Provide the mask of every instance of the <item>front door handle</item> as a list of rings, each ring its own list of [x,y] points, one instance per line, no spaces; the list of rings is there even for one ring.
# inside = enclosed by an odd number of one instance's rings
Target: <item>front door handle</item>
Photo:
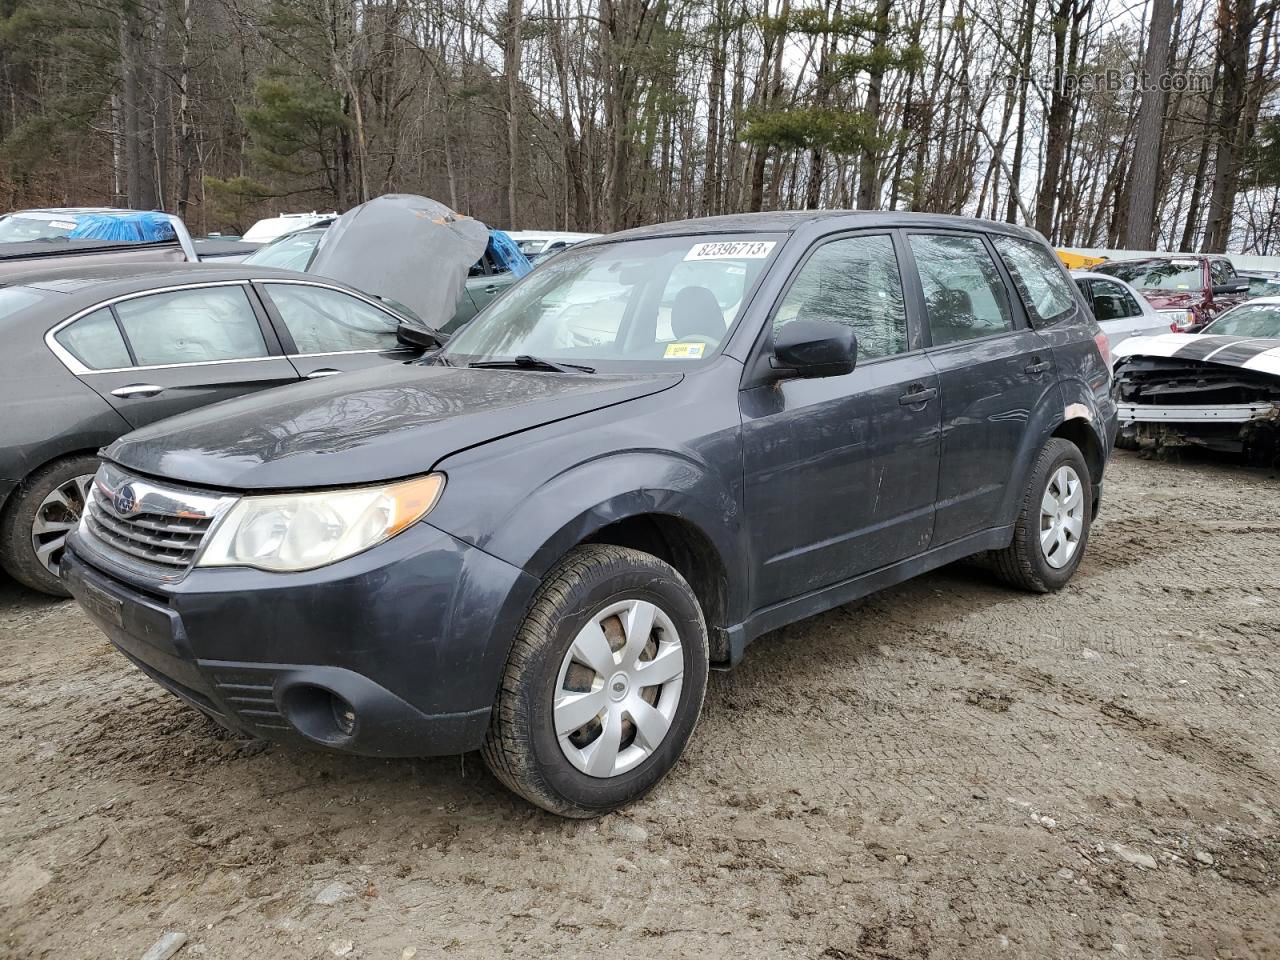
[[[1051,363],[1047,361],[1043,361],[1038,356],[1033,359],[1033,362],[1024,368],[1027,373],[1033,376],[1038,376],[1048,371],[1051,367]]]
[[[492,295],[496,294],[498,290],[498,286],[492,284],[484,287],[484,292],[487,294]]]
[[[120,398],[145,398],[157,396],[165,390],[163,386],[152,384],[142,384],[138,383],[122,386],[111,391],[111,395]]]
[[[332,368],[321,368],[311,372],[305,376],[308,379],[316,379],[336,375],[343,371]]]
[[[911,390],[900,397],[899,402],[903,406],[921,405],[936,397],[938,392],[936,388],[924,388],[919,385],[915,385]]]

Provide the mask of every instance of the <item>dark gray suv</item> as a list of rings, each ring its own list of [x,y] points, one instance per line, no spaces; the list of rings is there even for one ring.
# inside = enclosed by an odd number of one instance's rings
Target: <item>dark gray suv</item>
[[[428,358],[218,404],[133,432],[110,446],[61,567],[73,594],[121,651],[156,681],[227,726],[254,736],[383,757],[481,750],[496,777],[532,802],[566,816],[598,815],[645,793],[681,754],[700,712],[710,664],[734,665],[758,635],[963,557],[986,552],[1007,582],[1042,593],[1063,587],[1082,560],[1116,426],[1105,340],[1055,256],[1037,233],[1002,224],[939,216],[800,212],[729,217],[645,227],[576,246],[537,269]]]

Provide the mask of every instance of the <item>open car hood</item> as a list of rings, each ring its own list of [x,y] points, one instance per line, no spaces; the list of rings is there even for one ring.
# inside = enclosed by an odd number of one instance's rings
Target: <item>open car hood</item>
[[[1173,334],[1165,334],[1160,336],[1131,338],[1118,345],[1114,351],[1116,363],[1135,357],[1166,358],[1230,366],[1280,377],[1280,338],[1252,338],[1233,336]]]
[[[416,195],[390,194],[362,203],[342,215],[326,230],[308,272],[342,281],[366,292],[404,304],[430,328],[440,329],[452,318],[470,268],[484,254],[490,234],[483,223],[457,213],[438,201]]]

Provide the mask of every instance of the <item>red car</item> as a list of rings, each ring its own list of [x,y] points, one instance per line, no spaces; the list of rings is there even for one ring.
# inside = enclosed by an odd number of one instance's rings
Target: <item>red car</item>
[[[1249,280],[1238,275],[1230,261],[1222,256],[1180,255],[1108,262],[1092,267],[1094,271],[1119,278],[1134,286],[1169,323],[1174,332],[1194,333],[1223,312],[1249,299]]]

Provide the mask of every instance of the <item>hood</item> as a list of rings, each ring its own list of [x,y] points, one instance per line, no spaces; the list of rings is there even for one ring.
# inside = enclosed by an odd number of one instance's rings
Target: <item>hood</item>
[[[490,234],[483,223],[456,213],[440,202],[416,195],[390,194],[360,204],[341,216],[325,232],[307,272],[337,280],[407,306],[430,328],[440,329],[452,318],[470,268],[484,255]]]
[[[1139,290],[1142,296],[1157,310],[1187,308],[1198,306],[1203,302],[1203,295],[1200,291],[1190,292],[1161,292],[1157,290]]]
[[[235,490],[296,489],[373,483],[426,473],[443,457],[487,441],[666,390],[681,381],[681,375],[610,376],[404,364],[384,366],[262,392],[209,406],[144,427],[122,438],[104,450],[103,457],[133,471],[196,485]]]
[[[1280,376],[1280,338],[1253,338],[1232,336],[1177,334],[1165,334],[1160,336],[1130,338],[1117,346],[1114,351],[1116,362],[1132,357],[1168,358],[1224,365]]]

